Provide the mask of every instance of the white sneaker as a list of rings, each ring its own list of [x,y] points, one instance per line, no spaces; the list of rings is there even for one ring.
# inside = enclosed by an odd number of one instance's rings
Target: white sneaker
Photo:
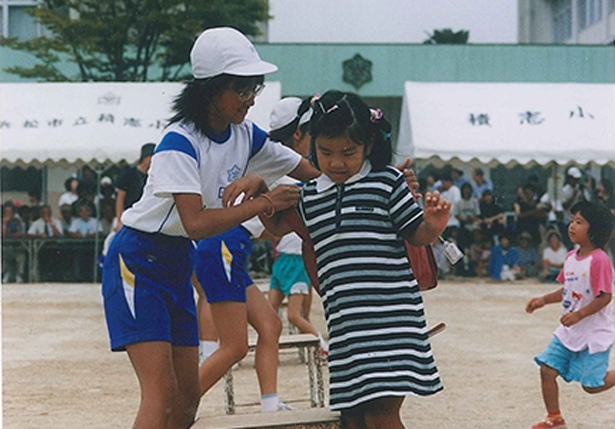
[[[296,410],[296,408],[289,405],[282,401],[279,401],[278,406],[278,411],[291,411]]]

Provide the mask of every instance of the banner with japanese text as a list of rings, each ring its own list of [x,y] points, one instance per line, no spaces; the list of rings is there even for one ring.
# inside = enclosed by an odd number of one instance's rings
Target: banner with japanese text
[[[615,162],[615,84],[541,83],[428,83],[406,82],[397,148],[399,156],[412,156],[417,159],[466,162],[476,160],[482,163],[557,164],[563,165],[574,163],[581,165],[592,163],[602,165]]]
[[[141,145],[147,142],[158,143],[163,129],[172,115],[172,103],[184,86],[180,83],[16,83],[12,84],[0,84],[0,145],[3,165],[39,166],[43,165],[97,163],[114,163],[124,160],[132,162],[137,159]],[[271,109],[280,98],[281,89],[279,82],[268,82],[265,91],[257,99],[248,116],[263,128],[267,129]]]

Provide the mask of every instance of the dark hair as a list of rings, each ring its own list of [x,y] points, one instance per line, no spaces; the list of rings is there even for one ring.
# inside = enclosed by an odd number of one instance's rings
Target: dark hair
[[[75,177],[72,177],[72,176],[67,179],[66,179],[64,183],[64,188],[65,186],[66,191],[70,191],[71,189],[71,185],[73,181],[77,181],[79,180]]]
[[[309,156],[314,165],[318,168],[315,146],[316,138],[322,136],[333,138],[347,136],[356,144],[365,146],[364,151],[372,144],[372,150],[366,157],[371,163],[374,170],[381,170],[391,163],[392,150],[390,134],[392,126],[384,119],[380,110],[372,110],[358,95],[334,90],[329,90],[321,97],[312,101],[313,114],[310,123],[311,145]]]
[[[594,202],[580,201],[572,206],[570,210],[573,215],[579,213],[589,224],[588,235],[591,242],[595,247],[604,249],[610,238],[613,227],[613,217],[608,208],[602,204]]]
[[[603,179],[599,182],[602,183],[604,190],[609,197],[612,197],[613,195],[613,186],[612,182],[608,179]]]
[[[297,130],[301,117],[311,108],[311,98],[307,98],[302,101],[297,110],[295,118],[287,124],[277,129],[269,131],[269,138],[274,141],[281,142],[286,146],[290,146],[290,139]],[[302,136],[308,131],[309,121],[299,126]]]
[[[253,88],[255,85],[264,83],[264,76],[251,76],[247,77],[222,74],[206,79],[196,79],[187,83],[180,94],[176,98],[173,105],[174,115],[169,119],[169,123],[173,123],[183,121],[193,124],[200,133],[205,134],[210,129],[209,116],[209,110],[213,97],[219,95],[225,90],[231,88],[239,90],[247,88]]]

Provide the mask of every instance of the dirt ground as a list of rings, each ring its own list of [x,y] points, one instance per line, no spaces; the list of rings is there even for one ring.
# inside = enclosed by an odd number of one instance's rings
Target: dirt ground
[[[3,427],[9,429],[52,428],[129,428],[138,405],[139,393],[137,382],[126,355],[109,351],[99,286],[94,284],[11,284],[2,286]],[[426,429],[528,428],[544,416],[537,368],[532,359],[548,342],[557,323],[559,308],[553,305],[528,316],[523,310],[529,297],[552,290],[555,286],[529,282],[503,283],[445,281],[438,288],[424,294],[429,325],[444,320],[449,327],[431,341],[445,388],[443,392],[428,398],[408,397],[402,410],[406,427]],[[569,429],[596,429],[615,428],[615,390],[592,396],[583,392],[577,384],[560,383],[561,404]],[[296,352],[286,351],[280,355],[279,393],[282,400],[308,399],[307,373]],[[236,400],[240,403],[256,402],[258,398],[256,379],[252,368],[253,358],[249,355],[235,372]],[[223,387],[220,383],[202,399],[199,415],[201,419],[224,413]],[[315,300],[312,319],[324,330],[322,312],[319,301]],[[245,413],[257,408],[240,406],[237,413]],[[293,403],[297,408],[308,408],[306,401]],[[615,368],[615,359],[612,355],[611,366]]]

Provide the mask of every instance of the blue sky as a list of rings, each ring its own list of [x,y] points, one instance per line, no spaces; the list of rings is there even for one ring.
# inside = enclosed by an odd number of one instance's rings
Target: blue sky
[[[270,0],[270,13],[273,17],[269,24],[269,42],[275,43],[292,42],[317,43],[321,42],[338,43],[422,43],[434,29],[450,28],[456,31],[463,29],[470,30],[470,43],[517,43],[517,0]]]

